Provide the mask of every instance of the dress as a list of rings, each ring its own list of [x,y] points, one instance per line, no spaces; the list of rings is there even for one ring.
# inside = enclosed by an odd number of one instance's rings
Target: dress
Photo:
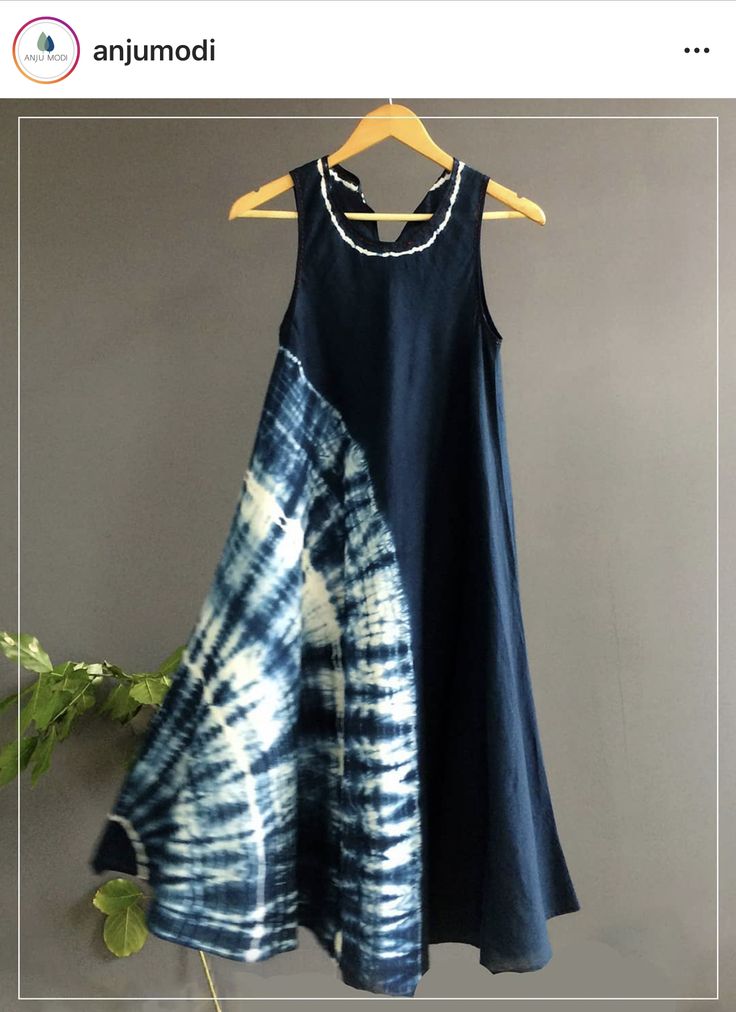
[[[488,177],[455,156],[415,209],[432,217],[406,223],[396,241],[380,240],[375,222],[347,219],[343,211],[369,210],[357,175],[322,156],[291,170],[299,223],[295,277],[255,438],[224,548],[176,674],[96,843],[91,862],[95,871],[116,870],[148,879],[154,893],[147,914],[149,929],[161,938],[241,961],[258,961],[297,947],[297,925],[311,929],[347,985],[372,993],[412,997],[429,965],[429,944],[460,941],[479,948],[479,962],[492,972],[538,970],[552,957],[545,920],[580,908],[559,840],[539,739],[522,623],[498,333],[486,303],[480,261],[481,220]]]

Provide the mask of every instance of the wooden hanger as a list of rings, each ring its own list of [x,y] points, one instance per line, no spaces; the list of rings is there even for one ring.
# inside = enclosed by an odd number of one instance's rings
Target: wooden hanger
[[[434,142],[420,119],[408,107],[390,102],[380,106],[362,118],[343,145],[328,157],[328,165],[333,166],[386,139],[392,137],[434,161],[449,171],[453,166],[453,157]],[[293,187],[292,176],[287,173],[238,198],[230,208],[228,220],[240,217],[297,218],[297,212],[293,210],[256,210],[261,205]],[[482,216],[483,220],[518,218],[527,218],[543,226],[546,220],[545,213],[537,204],[496,182],[489,180],[486,193],[512,209],[507,211],[485,211]],[[347,218],[362,220],[392,221],[426,220],[432,216],[428,213],[345,212]]]

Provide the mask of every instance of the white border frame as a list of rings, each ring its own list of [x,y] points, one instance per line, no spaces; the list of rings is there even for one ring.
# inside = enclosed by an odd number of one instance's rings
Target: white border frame
[[[715,120],[716,194],[716,265],[715,269],[716,323],[716,383],[715,387],[716,431],[716,733],[715,739],[716,761],[716,995],[711,997],[529,997],[488,996],[480,997],[414,997],[412,1001],[570,1001],[720,1001],[720,726],[720,680],[719,657],[720,634],[719,561],[719,406],[720,290],[719,286],[720,212],[719,115],[483,115],[423,115],[421,120],[544,120],[548,119],[603,120]],[[21,630],[20,607],[20,534],[21,530],[20,491],[20,421],[21,241],[21,122],[25,120],[107,120],[111,119],[142,120],[174,119],[241,120],[331,119],[355,121],[355,115],[315,115],[149,115],[68,115],[18,115],[17,120],[17,448],[18,569],[17,592],[17,629]],[[25,997],[20,994],[21,973],[20,915],[21,903],[21,843],[20,830],[21,794],[20,757],[19,753],[17,784],[17,918],[18,938],[17,947],[17,1001],[157,1001],[212,1001],[211,996],[191,997],[66,997],[44,996]],[[218,997],[218,1001],[349,1001],[376,1000],[371,996],[308,997]],[[17,672],[17,692],[21,690],[21,666],[18,657]],[[17,701],[17,732],[20,740],[20,696]]]

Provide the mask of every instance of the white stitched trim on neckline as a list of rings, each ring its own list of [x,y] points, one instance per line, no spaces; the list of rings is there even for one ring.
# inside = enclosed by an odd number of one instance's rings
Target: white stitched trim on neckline
[[[365,204],[365,198],[359,185],[341,176],[331,165],[329,168],[330,174],[333,178],[342,183],[348,188],[358,193]]]
[[[428,193],[437,188],[445,182],[450,178],[450,172],[445,172],[429,189]]]
[[[454,186],[445,215],[443,219],[429,238],[422,244],[403,250],[389,250],[381,251],[371,250],[359,245],[345,232],[336,216],[327,192],[326,181],[321,158],[316,162],[320,175],[320,188],[324,202],[333,223],[343,240],[357,251],[365,255],[386,257],[408,255],[424,250],[433,243],[449,221],[458,191],[463,168],[465,164],[462,160],[458,162],[457,173]],[[450,176],[448,175],[436,181],[430,189],[430,191]]]

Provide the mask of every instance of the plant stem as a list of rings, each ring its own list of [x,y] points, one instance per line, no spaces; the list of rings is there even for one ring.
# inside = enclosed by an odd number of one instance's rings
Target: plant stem
[[[222,1012],[207,961],[203,951],[199,949],[199,954],[202,962],[209,989],[217,1012]]]
[[[98,684],[100,675],[92,677],[85,686],[64,706],[54,718],[56,722],[81,696],[89,689],[91,685]]]

